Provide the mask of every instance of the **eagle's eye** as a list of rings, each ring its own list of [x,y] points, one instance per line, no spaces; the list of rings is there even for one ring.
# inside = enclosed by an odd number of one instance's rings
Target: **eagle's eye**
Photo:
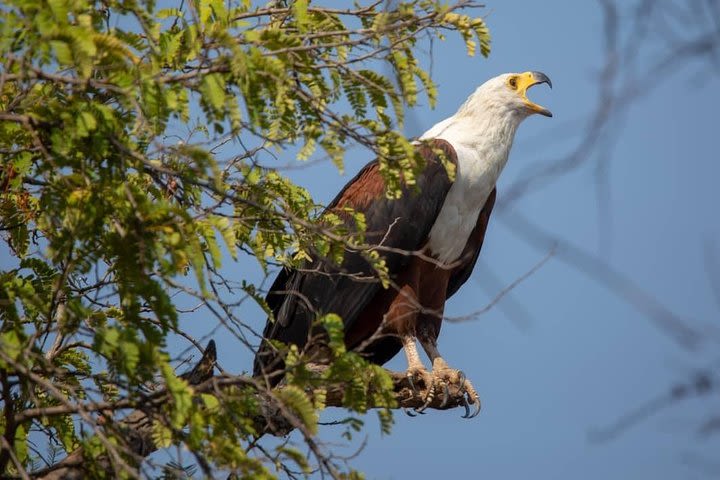
[[[517,87],[517,78],[515,77],[511,77],[508,82],[509,86],[513,89],[516,89]]]

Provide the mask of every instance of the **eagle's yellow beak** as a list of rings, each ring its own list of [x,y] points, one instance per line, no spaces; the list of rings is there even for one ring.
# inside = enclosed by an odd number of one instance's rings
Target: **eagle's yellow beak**
[[[543,83],[547,83],[552,89],[552,84],[549,78],[544,73],[529,71],[518,75],[515,78],[517,92],[521,95],[528,109],[530,109],[533,113],[537,113],[548,117],[552,117],[552,113],[547,109],[539,105],[534,103],[527,98],[527,90],[532,86]]]

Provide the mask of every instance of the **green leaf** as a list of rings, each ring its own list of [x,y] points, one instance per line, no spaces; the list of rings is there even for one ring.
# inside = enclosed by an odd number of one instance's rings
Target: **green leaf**
[[[161,368],[163,376],[165,380],[167,389],[171,396],[172,401],[172,405],[169,406],[170,410],[170,424],[173,429],[181,429],[185,424],[190,414],[192,407],[192,402],[193,390],[184,379],[176,376],[171,366],[167,363],[163,363]]]
[[[79,444],[75,431],[75,425],[72,416],[68,415],[57,416],[51,417],[50,424],[57,431],[57,436],[61,442],[65,451],[69,453],[78,448]]]
[[[306,31],[309,19],[308,16],[308,0],[294,0],[292,3],[292,8],[295,19],[300,30],[302,32]]]
[[[344,325],[342,320],[337,314],[325,314],[319,321],[325,329],[329,338],[329,345],[335,355],[340,355],[346,352],[345,342]]]
[[[0,349],[13,360],[17,361],[23,351],[22,337],[16,331],[12,330],[0,333]],[[0,359],[0,363],[3,363]]]
[[[17,426],[15,431],[14,446],[14,453],[21,464],[25,464],[28,459],[28,433],[23,425],[21,424]]]
[[[312,402],[303,390],[293,385],[287,385],[275,392],[275,396],[289,409],[293,412],[310,434],[314,435],[317,434],[317,424],[318,418]]]
[[[206,394],[202,393],[201,397],[206,407],[210,412],[217,412],[220,406],[220,403],[216,396],[210,394]]]
[[[204,76],[201,83],[200,90],[206,103],[216,111],[221,111],[226,100],[225,83],[224,75],[217,73],[212,73]]]
[[[152,439],[155,444],[158,448],[167,448],[171,446],[173,442],[173,435],[171,430],[159,421],[155,421],[153,424],[152,435]]]

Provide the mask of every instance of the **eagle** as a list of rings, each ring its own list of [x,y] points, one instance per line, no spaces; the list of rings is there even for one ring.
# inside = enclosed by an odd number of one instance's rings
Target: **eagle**
[[[496,182],[507,161],[517,128],[522,121],[533,114],[552,117],[551,111],[527,99],[529,87],[544,83],[552,87],[550,79],[540,71],[501,74],[480,85],[452,116],[436,124],[415,141],[415,147],[426,163],[424,169],[415,179],[415,185],[404,185],[400,198],[392,199],[385,196],[385,185],[377,160],[370,162],[342,189],[327,207],[326,211],[335,212],[350,229],[356,228],[348,209],[365,214],[365,244],[378,252],[384,261],[390,281],[387,288],[380,282],[366,250],[346,248],[340,265],[318,254],[299,268],[284,268],[279,272],[265,299],[272,313],[265,326],[262,342],[255,357],[254,376],[265,378],[269,385],[276,385],[283,377],[284,364],[282,351],[275,342],[296,345],[321,363],[327,354],[323,332],[316,321],[319,316],[334,313],[343,318],[345,347],[361,354],[371,362],[382,365],[403,349],[408,361],[407,375],[411,382],[421,379],[428,388],[424,405],[414,410],[420,413],[430,404],[436,393],[444,390],[447,399],[448,384],[458,385],[464,393],[466,417],[476,416],[480,409],[480,399],[474,387],[461,371],[451,368],[441,356],[437,342],[441,327],[445,303],[469,278],[479,256],[496,197]],[[415,344],[419,342],[431,362],[431,371],[425,368]],[[448,174],[447,162],[454,164],[454,176]]]

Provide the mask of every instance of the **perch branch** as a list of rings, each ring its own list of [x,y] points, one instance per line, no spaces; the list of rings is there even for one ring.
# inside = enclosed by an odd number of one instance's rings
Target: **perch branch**
[[[153,414],[161,403],[167,401],[168,393],[162,390],[154,394],[143,407],[132,412],[119,423],[119,427],[126,437],[128,451],[139,461],[156,451],[158,447],[153,440]],[[214,393],[233,386],[257,386],[256,379],[243,375],[213,375],[217,355],[214,341],[210,341],[201,359],[190,372],[181,375],[193,388],[196,393]],[[258,391],[258,396],[261,412],[252,419],[256,432],[278,436],[288,435],[295,427],[297,421],[288,418],[288,411],[268,394]],[[412,409],[423,406],[429,388],[420,378],[411,385],[404,372],[389,372],[394,384],[394,395],[398,408]],[[32,477],[48,480],[63,479],[79,479],[85,477],[83,449],[78,448],[57,464],[32,474]],[[443,404],[443,395],[436,395],[426,408],[432,409],[449,409],[465,405],[464,392],[456,385],[448,385],[448,400]],[[343,407],[344,391],[343,385],[328,388],[324,404],[329,407]],[[111,471],[110,459],[100,459],[100,467]],[[318,365],[317,370],[325,368]]]

